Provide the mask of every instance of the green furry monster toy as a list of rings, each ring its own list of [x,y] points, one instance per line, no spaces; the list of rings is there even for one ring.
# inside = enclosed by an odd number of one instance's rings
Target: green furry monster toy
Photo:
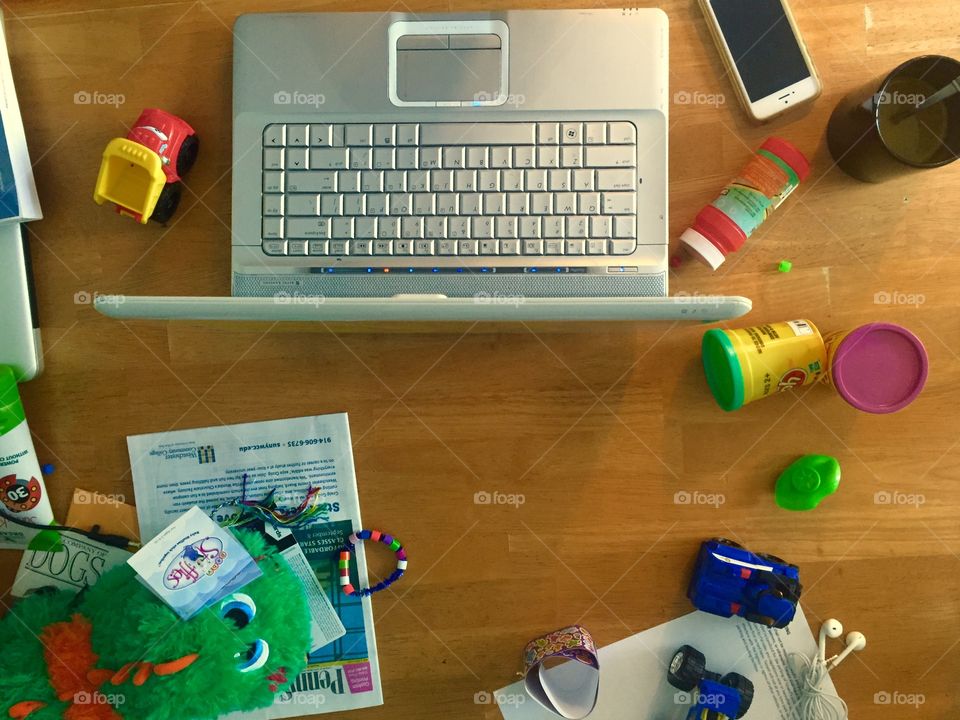
[[[284,691],[304,668],[310,639],[309,612],[301,583],[285,562],[256,531],[240,530],[235,533],[259,565],[263,575],[185,622],[138,580],[126,563],[107,572],[95,585],[77,595],[68,591],[41,592],[21,600],[0,621],[0,718],[19,720],[207,720],[235,710],[249,710],[270,705],[278,692]]]

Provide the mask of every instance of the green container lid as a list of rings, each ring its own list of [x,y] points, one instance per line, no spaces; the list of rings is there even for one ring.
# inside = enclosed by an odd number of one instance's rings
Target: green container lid
[[[6,365],[0,365],[0,435],[5,434],[20,424],[25,420],[25,413],[20,396],[16,376],[12,368]]]
[[[723,330],[716,328],[705,332],[702,341],[702,360],[707,382],[716,401],[724,411],[733,411],[741,407],[744,403],[745,390],[743,373],[732,342]]]

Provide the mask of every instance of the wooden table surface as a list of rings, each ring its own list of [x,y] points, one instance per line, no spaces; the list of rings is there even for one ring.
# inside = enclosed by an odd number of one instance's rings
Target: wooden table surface
[[[473,700],[514,680],[525,641],[567,623],[582,622],[603,646],[690,611],[685,589],[699,541],[720,534],[800,564],[805,588],[802,603],[814,631],[829,616],[867,634],[869,647],[835,672],[835,679],[855,718],[948,718],[960,710],[960,511],[957,407],[960,402],[960,292],[957,288],[960,164],[877,185],[859,184],[832,166],[823,135],[831,109],[845,93],[917,54],[960,54],[960,16],[949,0],[794,0],[793,9],[826,85],[823,98],[763,128],[751,125],[739,107],[694,0],[662,2],[671,22],[670,228],[673,239],[768,135],[782,134],[810,153],[814,174],[752,241],[715,274],[693,266],[671,277],[672,292],[741,294],[753,298],[754,310],[739,325],[806,317],[828,331],[878,320],[902,323],[923,338],[932,362],[927,389],[909,409],[888,417],[857,413],[823,385],[787,393],[727,415],[715,407],[699,366],[700,325],[668,324],[367,326],[118,322],[99,316],[88,304],[92,293],[229,294],[232,24],[238,13],[270,9],[443,11],[516,6],[523,2],[265,2],[104,0],[95,11],[79,0],[8,0],[4,5],[11,57],[45,219],[30,225],[47,371],[22,390],[39,455],[58,467],[48,482],[55,510],[62,518],[74,486],[133,497],[125,438],[129,434],[344,411],[350,415],[364,520],[397,532],[410,547],[411,572],[396,588],[373,599],[385,706],[355,713],[356,718],[498,718],[497,708]],[[122,135],[144,106],[160,106],[188,118],[203,139],[200,160],[189,179],[181,211],[168,227],[138,226],[90,200],[101,152],[109,138]],[[792,514],[775,507],[771,490],[777,474],[798,455],[815,452],[835,455],[843,465],[843,488],[814,512]],[[10,586],[20,553],[0,552],[0,588]],[[523,495],[519,506],[476,504],[480,492]],[[679,492],[720,494],[717,506],[677,503]],[[77,93],[115,95],[116,104],[76,103]],[[714,103],[685,104],[681,93],[720,96]],[[916,700],[915,705],[882,704],[883,696]],[[789,275],[775,271],[781,257],[794,262]]]

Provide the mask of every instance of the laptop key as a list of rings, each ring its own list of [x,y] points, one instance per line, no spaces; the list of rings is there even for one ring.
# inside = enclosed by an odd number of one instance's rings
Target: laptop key
[[[355,255],[363,255],[361,256],[371,255],[372,251],[372,241],[365,239],[352,240],[349,245],[350,249],[350,254]]]
[[[283,237],[284,227],[284,219],[281,217],[262,218],[262,238],[267,239],[279,239]]]
[[[311,124],[309,127],[309,145],[317,147],[327,147],[332,146],[332,125],[326,124]]]
[[[567,239],[565,245],[565,253],[568,255],[585,255],[585,240],[581,239]]]
[[[378,193],[382,190],[383,180],[383,173],[376,170],[370,170],[361,172],[360,190],[365,193]]]
[[[429,189],[429,173],[424,170],[416,170],[406,173],[406,189],[411,192],[427,192]]]
[[[263,192],[268,193],[276,193],[283,192],[284,184],[284,173],[279,171],[263,171],[262,184]]]
[[[399,239],[394,241],[393,246],[395,255],[402,256],[410,256],[413,252],[413,241],[409,239]]]
[[[520,240],[516,239],[500,239],[500,255],[519,255],[520,251]]]
[[[517,217],[501,216],[495,219],[495,234],[497,238],[517,238]]]
[[[419,256],[426,256],[434,254],[434,241],[429,239],[414,240],[414,253]]]
[[[525,239],[523,242],[523,255],[543,255],[543,241],[538,239]]]
[[[614,218],[614,238],[636,238],[636,217],[631,215],[629,216],[618,216]]]
[[[456,215],[458,212],[458,195],[455,193],[441,193],[436,196],[436,213],[439,215]]]
[[[307,241],[303,240],[289,240],[287,243],[287,256],[303,256],[307,255]]]
[[[469,237],[470,233],[469,222],[469,217],[451,217],[447,219],[447,234],[448,238],[459,239]]]
[[[636,144],[636,129],[631,122],[610,122],[607,127],[607,142],[611,144]]]
[[[450,239],[439,240],[437,244],[437,251],[439,255],[448,256],[456,255],[457,247],[457,241]]]
[[[372,157],[372,164],[374,169],[383,170],[395,169],[395,150],[391,147],[379,147],[374,149]]]
[[[551,239],[564,237],[564,233],[565,227],[564,218],[560,216],[543,217],[542,226],[542,233],[544,238]]]
[[[624,255],[631,254],[636,249],[637,243],[635,240],[621,239],[614,239],[609,241],[610,245],[610,254],[615,255]]]
[[[582,141],[582,127],[581,123],[563,123],[561,127],[561,142],[564,144],[580,144]]]
[[[283,215],[283,195],[275,194],[262,195],[262,214],[267,217],[272,216],[279,216]]]
[[[563,240],[556,239],[549,239],[544,241],[544,255],[563,255],[564,245]]]
[[[304,124],[288,124],[286,127],[285,145],[289,147],[303,147],[307,145],[307,126]]]
[[[330,255],[335,256],[349,255],[349,241],[345,240],[331,240],[329,243],[329,247]]]
[[[374,144],[378,146],[385,146],[389,147],[395,145],[396,141],[396,126],[391,124],[376,124],[374,127]]]
[[[315,216],[319,215],[319,196],[315,194],[294,194],[285,196],[285,201],[286,215],[291,216]]]
[[[612,231],[612,227],[611,218],[607,216],[592,216],[590,219],[590,236],[594,238],[607,238],[611,237]]]
[[[383,193],[371,193],[366,196],[366,211],[368,216],[384,216],[388,214],[387,210],[388,196]]]
[[[287,148],[283,151],[284,165],[284,169],[288,170],[299,171],[308,169],[307,166],[308,148]]]
[[[285,185],[287,192],[303,192],[316,193],[335,192],[337,188],[337,177],[335,172],[327,171],[316,172],[312,171],[292,173],[287,175]]]
[[[519,234],[521,238],[526,238],[535,239],[540,238],[540,218],[535,216],[531,217],[521,217],[519,220]]]
[[[282,124],[271,124],[264,129],[263,138],[263,145],[266,147],[281,147],[284,145],[285,131],[285,126]]]
[[[401,124],[397,126],[397,145],[402,146],[413,146],[417,145],[419,136],[418,131],[418,125],[414,124]]]
[[[602,203],[603,213],[609,215],[618,215],[635,214],[636,210],[636,197],[635,193],[625,192],[606,192],[602,194]]]
[[[471,239],[463,239],[458,241],[457,250],[459,255],[478,255],[478,241]]]
[[[601,239],[588,239],[586,242],[586,251],[588,255],[605,255],[607,251],[606,241]]]
[[[262,244],[262,249],[265,254],[273,256],[280,256],[285,255],[286,246],[286,242],[282,240],[264,240]]]
[[[308,245],[308,253],[312,256],[323,256],[327,255],[328,247],[328,240],[311,240]]]
[[[297,218],[293,217],[285,219],[285,233],[288,238],[301,239],[327,239],[330,234],[331,224],[328,218],[311,218],[305,217]]]
[[[487,239],[485,240],[481,240],[479,244],[479,254],[484,255],[494,255],[498,254],[498,241],[493,239]]]
[[[354,221],[354,236],[363,239],[371,239],[377,237],[376,218],[357,217]]]
[[[423,229],[423,218],[419,217],[403,217],[401,220],[401,237],[405,239],[417,239],[422,237]]]
[[[471,227],[471,233],[473,238],[480,239],[489,239],[493,238],[493,218],[485,216],[481,216],[472,218]]]
[[[309,165],[311,169],[347,169],[348,165],[348,150],[345,148],[314,148],[309,151]]]
[[[378,238],[385,239],[392,239],[399,238],[399,225],[400,219],[395,217],[382,217],[378,219],[377,227],[378,231]]]
[[[283,156],[284,152],[282,148],[265,148],[263,151],[263,157],[262,166],[264,170],[283,170]]]
[[[586,146],[584,153],[584,167],[636,167],[636,150],[635,146],[599,145],[597,146]]]
[[[603,169],[597,171],[597,190],[605,191],[618,190],[636,190],[636,171],[632,169]]]
[[[586,238],[588,235],[588,218],[585,216],[569,216],[567,220],[566,234],[568,238]],[[583,254],[585,250],[581,249],[577,254]],[[581,242],[580,247],[584,245]],[[570,252],[568,248],[568,253]]]
[[[345,126],[345,142],[347,146],[372,146],[372,126],[368,124],[350,124]]]
[[[428,217],[425,222],[424,233],[426,238],[435,239],[442,239],[446,237],[446,217]]]
[[[334,218],[331,223],[331,236],[338,239],[345,238],[351,238],[354,236],[353,225],[353,218]]]
[[[421,125],[420,145],[518,145],[535,143],[536,126],[532,123],[499,123],[426,123]]]
[[[373,255],[391,255],[393,250],[393,241],[389,240],[377,240],[373,242]]]

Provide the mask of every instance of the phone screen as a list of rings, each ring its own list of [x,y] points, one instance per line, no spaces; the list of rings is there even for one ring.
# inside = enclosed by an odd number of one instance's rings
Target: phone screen
[[[710,0],[724,38],[730,50],[751,102],[755,102],[795,83],[810,77],[811,73],[780,0]]]

